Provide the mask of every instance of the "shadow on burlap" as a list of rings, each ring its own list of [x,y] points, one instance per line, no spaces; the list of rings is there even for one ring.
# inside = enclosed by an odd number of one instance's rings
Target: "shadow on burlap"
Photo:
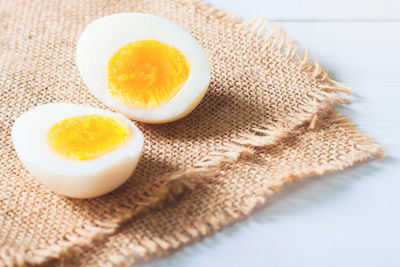
[[[333,104],[346,102],[336,93],[350,91],[331,79],[317,62],[311,62],[307,51],[301,54],[297,52],[297,46],[279,27],[265,28],[266,21],[262,18],[242,20],[206,4],[174,0],[138,1],[125,0],[53,1],[36,0],[28,1],[14,1],[0,0],[0,52],[1,135],[0,226],[0,262],[8,265],[29,263],[40,264],[62,257],[66,265],[68,256],[73,256],[80,247],[89,249],[84,257],[79,256],[80,264],[103,264],[111,260],[122,263],[155,254],[162,255],[240,219],[285,183],[304,176],[342,169],[356,162],[383,155],[382,149],[361,133],[345,118],[329,110]],[[212,64],[212,79],[208,93],[197,109],[182,120],[164,125],[149,125],[137,123],[145,136],[144,154],[134,174],[122,187],[102,197],[88,200],[69,199],[52,193],[34,180],[21,165],[11,144],[10,133],[13,122],[17,116],[39,104],[61,101],[84,104],[104,108],[87,90],[81,80],[75,64],[75,45],[80,33],[91,21],[109,14],[133,11],[155,14],[176,22],[190,32],[203,46]],[[150,213],[144,213],[147,209],[158,207],[167,200],[169,204]],[[120,225],[141,212],[142,216],[128,222],[115,234]],[[97,245],[90,250],[96,239]]]

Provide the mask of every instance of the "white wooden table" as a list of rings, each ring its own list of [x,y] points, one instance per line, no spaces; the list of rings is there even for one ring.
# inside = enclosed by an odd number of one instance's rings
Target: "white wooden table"
[[[254,15],[263,15],[283,26],[292,37],[311,50],[312,55],[318,58],[336,79],[353,88],[352,104],[340,109],[360,127],[387,148],[387,159],[352,168],[343,172],[312,178],[288,187],[247,219],[228,228],[212,237],[188,247],[168,257],[139,265],[148,267],[169,266],[179,267],[238,266],[316,266],[379,266],[394,267],[400,266],[400,62],[400,0],[305,0],[301,1],[289,0],[209,0],[217,6],[238,13],[243,17]]]

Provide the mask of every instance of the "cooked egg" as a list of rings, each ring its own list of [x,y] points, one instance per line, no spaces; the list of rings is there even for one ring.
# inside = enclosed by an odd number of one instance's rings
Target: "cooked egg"
[[[162,123],[176,120],[183,117],[189,113],[199,104],[206,92],[210,81],[210,69],[208,59],[203,49],[191,35],[179,26],[168,20],[148,14],[130,13],[120,13],[100,18],[89,25],[82,34],[77,45],[76,57],[78,68],[85,83],[94,96],[111,108],[136,120],[152,123]]]
[[[80,105],[65,103],[53,103],[39,106],[23,114],[15,121],[12,131],[12,139],[16,152],[24,165],[36,179],[55,192],[67,196],[77,198],[90,198],[105,194],[118,187],[128,179],[134,170],[141,155],[143,144],[143,134],[132,122],[120,114],[96,108]]]

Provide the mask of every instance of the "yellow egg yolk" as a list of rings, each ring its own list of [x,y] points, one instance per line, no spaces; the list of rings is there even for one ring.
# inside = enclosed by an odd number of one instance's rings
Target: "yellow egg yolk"
[[[182,87],[188,78],[189,75],[190,65],[186,58],[179,50],[172,46],[155,40],[142,40],[127,44],[118,50],[111,58],[108,63],[108,77],[107,75],[109,94],[121,102],[130,106],[140,108],[149,108],[158,106],[170,100]]]
[[[67,118],[56,123],[48,130],[46,141],[56,154],[66,159],[73,160],[87,160],[95,158],[122,146],[123,144],[127,143],[131,135],[131,128],[121,119],[101,115],[93,114],[71,117]]]

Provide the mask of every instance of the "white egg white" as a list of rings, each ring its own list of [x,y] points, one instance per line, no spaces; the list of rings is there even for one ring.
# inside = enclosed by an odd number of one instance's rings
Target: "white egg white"
[[[37,180],[55,192],[67,196],[77,198],[91,198],[105,194],[117,188],[127,180],[135,169],[141,155],[144,140],[143,135],[139,129],[129,120],[120,114],[96,108],[86,106],[66,103],[54,103],[52,104],[40,105],[17,118],[13,126],[12,133],[12,140],[16,151],[23,164]],[[48,130],[56,123],[68,117],[84,115],[90,114],[96,114],[109,116],[122,119],[131,128],[132,132],[130,140],[120,147],[96,158],[88,160],[68,160],[55,154],[46,142],[46,135]]]
[[[89,25],[82,34],[77,45],[76,56],[77,64],[83,80],[89,89],[98,99],[111,108],[137,120],[150,123],[161,123],[173,121],[181,118],[188,114],[199,104],[206,92],[210,81],[210,70],[208,58],[199,43],[184,29],[174,23],[163,18],[147,14],[131,13],[120,13],[100,18]],[[178,93],[166,103],[153,108],[137,108],[124,104],[109,94],[107,84],[107,68],[108,62],[114,53],[127,44],[138,40],[156,40],[175,47],[184,55],[191,65],[188,79]]]

